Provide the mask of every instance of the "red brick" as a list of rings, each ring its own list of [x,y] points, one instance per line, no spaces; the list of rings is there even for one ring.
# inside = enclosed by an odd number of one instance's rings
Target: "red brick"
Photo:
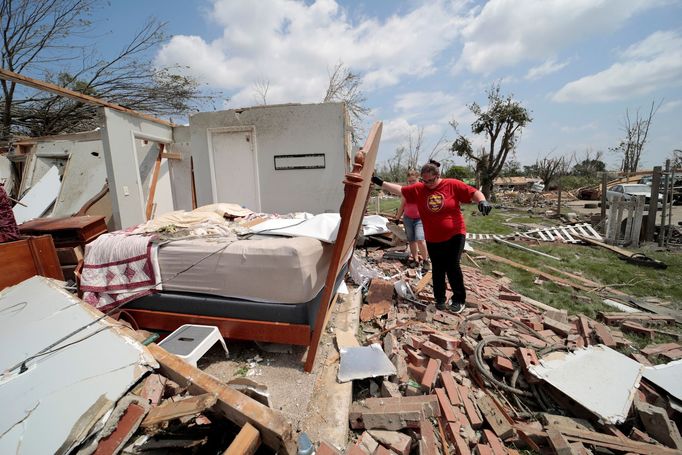
[[[441,375],[441,381],[446,391],[450,401],[451,405],[460,405],[461,401],[458,394],[456,381],[450,372],[442,372]]]
[[[417,366],[426,366],[428,359],[420,352],[408,346],[404,345],[403,347],[407,355],[407,362],[412,365]]]
[[[665,351],[660,355],[671,361],[676,360],[682,359],[682,349],[675,349],[673,350]]]
[[[506,455],[507,451],[505,449],[504,445],[500,439],[490,430],[484,428],[483,432],[485,441],[489,444],[491,448],[494,455]]]
[[[601,323],[595,322],[593,326],[599,340],[602,343],[608,347],[614,347],[618,345],[611,334],[609,329]]]
[[[455,434],[452,442],[454,442],[456,450],[456,454],[461,455],[471,455],[471,453],[468,445],[464,439],[458,434]]]
[[[522,367],[526,372],[531,365],[538,365],[539,363],[535,350],[524,348],[517,348],[517,358]]]
[[[451,363],[453,355],[452,351],[445,351],[439,346],[431,342],[426,342],[422,344],[420,349],[423,354],[431,358],[437,359],[444,363]]]
[[[443,417],[449,422],[456,422],[458,421],[457,417],[454,412],[451,404],[443,388],[436,388],[435,391],[437,397],[440,405]]]
[[[493,455],[492,448],[489,446],[485,444],[477,444],[475,448],[475,454],[480,455]]]
[[[516,355],[516,349],[518,348],[512,347],[503,347],[491,346],[493,347],[487,346],[489,347],[484,347],[483,352],[483,358],[487,360],[487,359],[491,359],[495,357],[495,356],[499,356],[512,357]]]
[[[341,452],[334,447],[328,443],[324,441],[321,441],[319,446],[315,453],[318,455],[341,455]]]
[[[482,419],[477,410],[476,406],[472,400],[470,396],[470,389],[464,386],[460,385],[458,388],[460,397],[462,401],[466,415],[473,429],[477,429],[481,427],[483,423]]]
[[[417,366],[410,364],[409,363],[407,367],[409,376],[414,380],[419,383],[421,383],[422,379],[423,378],[426,371],[426,367]]]
[[[505,357],[500,356],[496,356],[493,361],[493,367],[499,371],[505,373],[511,373],[515,371],[515,367],[511,360]]]
[[[419,441],[419,455],[438,455],[439,453],[437,446],[437,440],[435,432],[433,426],[429,420],[422,420],[419,426],[421,439]]]
[[[521,301],[521,296],[516,294],[514,294],[500,293],[498,298],[501,300],[508,301],[513,301],[518,302],[516,301]]]
[[[420,383],[425,389],[430,390],[432,389],[438,374],[440,367],[440,361],[436,359],[430,358],[425,371],[422,377]]]
[[[369,398],[352,404],[349,414],[350,427],[354,429],[375,429],[398,430],[404,428],[417,428],[420,420],[440,416],[440,406],[436,395],[420,395],[407,397],[391,398]]]
[[[682,348],[679,344],[675,343],[667,343],[661,344],[648,345],[640,351],[647,356],[660,354],[666,351],[678,349]]]
[[[446,334],[437,333],[429,335],[429,341],[439,346],[445,350],[452,350],[458,348],[460,345],[460,339],[450,336]]]

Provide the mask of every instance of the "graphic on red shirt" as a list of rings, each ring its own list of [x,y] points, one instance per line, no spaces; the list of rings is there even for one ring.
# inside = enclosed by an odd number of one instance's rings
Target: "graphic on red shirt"
[[[440,211],[443,207],[444,203],[444,196],[440,193],[434,193],[429,195],[427,201],[427,206],[432,212],[436,212]]]

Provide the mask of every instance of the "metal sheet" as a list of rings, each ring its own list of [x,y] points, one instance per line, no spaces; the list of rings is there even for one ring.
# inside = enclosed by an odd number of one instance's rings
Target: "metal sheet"
[[[602,422],[613,424],[621,423],[626,419],[642,374],[643,366],[637,362],[614,350],[602,345],[597,345],[575,351],[571,353],[557,352],[544,357],[539,364],[528,369],[530,373],[548,383],[598,416]]]
[[[658,365],[651,367],[645,367],[643,375],[645,378],[661,388],[674,397],[679,400],[682,400],[682,360],[676,360],[662,365]]]
[[[96,321],[95,313],[82,302],[59,287],[51,280],[37,276],[0,292],[0,343],[7,348],[0,350],[0,403],[4,404],[0,417],[0,453],[56,453],[60,448],[67,449],[73,444],[67,442],[74,426],[82,416],[104,403],[114,403],[152,367],[159,366],[142,345],[121,335],[108,323],[99,321],[39,356],[25,362],[26,371],[20,373],[20,369],[8,370],[81,327]]]
[[[379,344],[373,344],[369,346],[340,348],[340,363],[338,375],[339,382],[345,382],[356,379],[361,379],[374,377],[396,375],[396,369],[387,356]]]
[[[61,184],[57,167],[53,166],[24,196],[21,200],[22,205],[18,204],[14,206],[13,210],[17,224],[39,217],[53,204],[60,190]]]

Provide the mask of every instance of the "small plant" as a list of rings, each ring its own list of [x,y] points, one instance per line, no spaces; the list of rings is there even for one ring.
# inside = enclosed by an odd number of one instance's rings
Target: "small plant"
[[[246,366],[244,365],[242,366],[241,366],[235,371],[234,376],[237,377],[245,377],[249,370],[250,369]]]

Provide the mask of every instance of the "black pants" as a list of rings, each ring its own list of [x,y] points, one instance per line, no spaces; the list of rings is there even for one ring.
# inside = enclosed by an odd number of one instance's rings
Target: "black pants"
[[[453,294],[453,301],[457,303],[464,303],[466,298],[466,294],[460,262],[465,242],[465,234],[457,234],[450,239],[444,242],[427,242],[427,248],[432,265],[432,276],[434,297],[437,303],[445,303],[446,295],[446,287],[445,280],[446,274]]]

